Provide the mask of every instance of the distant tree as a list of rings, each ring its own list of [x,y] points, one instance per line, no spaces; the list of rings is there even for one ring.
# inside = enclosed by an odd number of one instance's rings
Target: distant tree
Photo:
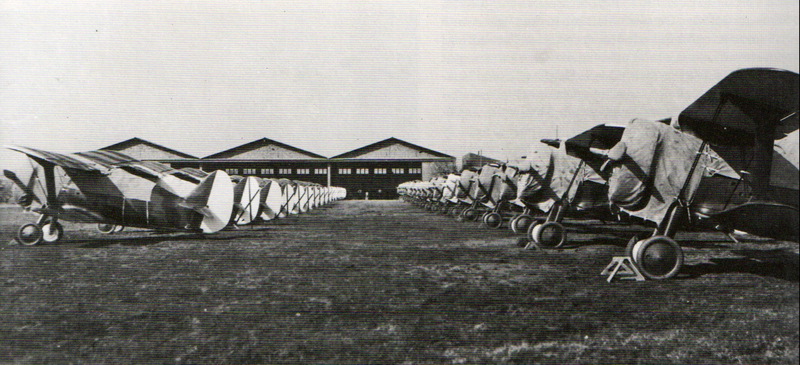
[[[10,203],[14,202],[13,182],[4,178],[0,180],[0,203]]]
[[[432,177],[446,176],[451,173],[456,173],[457,171],[454,162],[432,162],[428,167]]]

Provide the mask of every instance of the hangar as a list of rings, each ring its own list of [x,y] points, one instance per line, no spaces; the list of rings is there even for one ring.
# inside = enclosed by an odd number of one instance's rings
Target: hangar
[[[223,170],[232,175],[250,175],[265,178],[284,178],[294,180],[300,180],[324,185],[328,184],[327,158],[323,156],[266,138],[263,138],[220,152],[207,156],[196,161],[191,166],[189,161],[174,165],[176,167],[195,167],[206,171]]]
[[[433,176],[455,172],[455,157],[407,142],[392,137],[330,158],[332,170],[331,182],[332,186],[340,186],[348,189],[348,195],[356,198],[369,197],[380,199],[389,199],[398,197],[396,190],[397,185],[406,181],[421,180],[428,180]]]
[[[145,161],[158,161],[167,164],[178,163],[189,160],[197,160],[197,157],[150,142],[137,137],[136,137],[99,149],[106,150],[122,152],[132,157]]]
[[[306,181],[329,186],[338,186],[346,188],[350,198],[392,199],[397,197],[396,188],[400,183],[415,180],[428,180],[434,176],[455,172],[455,157],[392,137],[330,158],[266,138],[260,139],[200,158],[138,138],[132,138],[101,149],[122,152],[142,160],[150,160],[165,163],[175,168],[192,167],[207,171],[223,170],[232,175],[250,175],[266,178],[283,178]]]

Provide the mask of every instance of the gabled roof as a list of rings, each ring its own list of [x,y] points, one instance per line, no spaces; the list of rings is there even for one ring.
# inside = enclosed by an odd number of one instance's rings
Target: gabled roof
[[[480,155],[473,153],[469,153],[465,154],[462,158],[463,161],[472,160],[481,160],[487,162],[485,163],[496,162],[502,162],[501,160],[495,159],[484,155]]]
[[[266,138],[263,138],[220,152],[204,157],[203,160],[297,160],[320,159],[326,159],[326,157],[307,151]]]
[[[503,161],[482,155],[480,155],[473,153],[468,153],[461,157],[461,169],[468,169],[472,168],[476,169],[481,167],[484,165],[492,163],[502,163]]]
[[[392,137],[333,157],[330,159],[345,160],[343,159],[360,160],[454,160],[454,157],[446,154],[429,149]]]
[[[136,137],[99,149],[106,150],[123,152],[141,160],[160,160],[183,159],[197,159],[197,157],[172,149]]]

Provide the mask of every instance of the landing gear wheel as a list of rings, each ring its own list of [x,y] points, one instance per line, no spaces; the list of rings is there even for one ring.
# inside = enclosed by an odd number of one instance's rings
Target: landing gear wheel
[[[98,222],[97,227],[98,232],[106,234],[111,234],[115,232],[117,226],[113,224],[103,223],[99,223]]]
[[[41,228],[37,224],[33,223],[27,223],[29,224],[22,225],[17,232],[16,240],[23,245],[28,246],[33,246],[38,244],[42,241],[43,233]]]
[[[486,214],[485,213],[483,220],[483,222],[487,227],[496,229],[501,227],[502,223],[502,216],[499,214],[495,212],[490,212]]]
[[[471,208],[467,208],[469,209],[464,210],[461,215],[466,220],[472,221],[476,221],[478,217],[478,213],[475,209]]]
[[[535,242],[535,238],[534,238],[537,233],[538,228],[537,227],[541,225],[544,222],[538,221],[534,221],[529,225],[526,236],[529,242]]]
[[[510,224],[511,228],[513,232],[518,234],[522,233],[527,232],[528,226],[532,224],[534,220],[532,216],[526,215],[520,215],[515,218]]]
[[[456,221],[460,222],[464,222],[466,219],[464,216],[464,212],[469,208],[466,208],[460,207],[455,214],[455,217]]]
[[[563,225],[557,222],[546,222],[542,224],[531,225],[528,232],[529,237],[531,240],[538,248],[549,249],[561,247],[566,241],[566,233]]]
[[[56,222],[48,222],[41,227],[42,233],[42,240],[47,243],[52,244],[58,243],[64,236],[64,232],[63,227],[60,223]]]
[[[519,217],[518,215],[514,215],[509,221],[508,227],[512,232],[516,233],[515,223],[516,221]]]
[[[666,236],[656,236],[637,242],[632,249],[632,258],[642,274],[649,279],[656,280],[665,280],[674,277],[679,271],[683,264],[684,258],[682,250],[678,244],[672,239]]]
[[[631,257],[629,258],[633,259],[633,249],[634,247],[639,241],[638,237],[634,236],[628,242],[626,246],[626,256]]]

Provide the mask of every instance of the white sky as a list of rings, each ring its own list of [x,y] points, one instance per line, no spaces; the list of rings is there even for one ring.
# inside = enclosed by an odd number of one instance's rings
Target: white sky
[[[543,138],[568,137],[599,123],[621,124],[635,117],[656,119],[676,115],[728,73],[746,67],[772,67],[798,71],[798,1],[663,1],[499,1],[202,1],[0,1],[0,142],[63,152],[97,149],[135,136],[200,157],[265,137],[330,157],[392,136],[455,156],[478,150],[491,157],[510,158],[525,154],[529,145]],[[3,149],[0,153],[0,168],[12,168],[26,162],[23,155]]]

